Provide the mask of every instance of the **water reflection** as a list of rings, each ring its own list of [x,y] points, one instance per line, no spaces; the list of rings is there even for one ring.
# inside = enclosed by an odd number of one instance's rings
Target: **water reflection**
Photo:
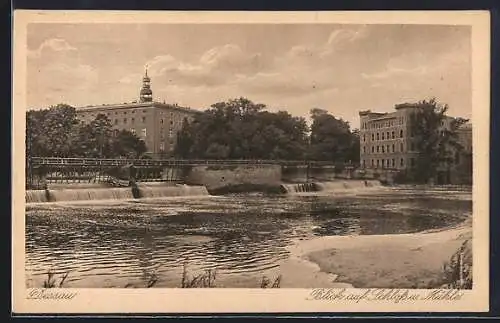
[[[26,238],[27,272],[34,285],[40,286],[49,267],[59,271],[71,271],[68,287],[122,287],[130,283],[143,285],[154,275],[158,275],[158,287],[179,287],[183,262],[187,262],[193,271],[217,267],[220,279],[242,275],[259,275],[276,266],[279,260],[288,257],[286,248],[294,237],[309,238],[320,235],[386,234],[415,232],[452,225],[461,221],[472,211],[470,192],[440,192],[438,197],[433,191],[389,190],[364,195],[350,196],[331,196],[308,194],[301,196],[277,197],[249,196],[239,195],[198,199],[164,199],[126,202],[109,205],[85,204],[59,204],[28,206],[26,220]]]

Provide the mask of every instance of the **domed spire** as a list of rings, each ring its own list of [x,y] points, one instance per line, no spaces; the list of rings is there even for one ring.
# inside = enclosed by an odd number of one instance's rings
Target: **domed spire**
[[[147,66],[146,64],[145,73],[145,74],[143,78],[143,82],[142,87],[140,91],[140,102],[152,102],[152,92],[150,84],[150,79],[147,73]]]

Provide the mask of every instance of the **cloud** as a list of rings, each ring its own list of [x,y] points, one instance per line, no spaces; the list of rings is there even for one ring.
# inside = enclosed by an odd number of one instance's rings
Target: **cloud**
[[[428,73],[428,68],[424,66],[418,66],[411,68],[407,69],[403,68],[399,68],[391,66],[385,70],[377,73],[369,74],[363,73],[361,74],[362,78],[367,79],[385,79],[397,77],[411,77],[420,76],[424,75]]]
[[[66,40],[58,38],[53,38],[44,41],[37,49],[33,50],[28,50],[28,58],[40,58],[44,52],[48,51],[55,52],[67,52],[76,51],[77,49],[68,43]]]
[[[92,93],[96,91],[102,91],[102,89],[96,88],[99,82],[99,75],[97,70],[90,65],[82,64],[72,65],[65,62],[58,62],[36,67],[36,69],[32,66],[29,67],[31,71],[29,74],[28,83],[29,92],[28,95],[30,98],[37,97],[36,103],[31,99],[29,104],[40,105],[40,104],[49,105],[65,102],[71,104],[75,102],[70,102],[71,98],[83,96],[87,97]],[[47,80],[51,80],[49,83]]]
[[[264,60],[259,53],[245,53],[239,46],[232,44],[224,44],[226,45],[214,47],[204,52],[197,61],[191,62],[183,61],[176,58],[169,54],[156,56],[147,62],[148,72],[151,77],[155,77],[162,82],[171,82],[191,86],[198,86],[203,85],[216,86],[233,82],[235,75],[242,74],[251,75],[261,70],[264,65]],[[137,76],[135,74],[124,77],[120,82],[127,83]]]

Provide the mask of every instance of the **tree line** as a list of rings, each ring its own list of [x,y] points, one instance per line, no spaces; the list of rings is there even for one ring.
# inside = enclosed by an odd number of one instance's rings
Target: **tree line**
[[[113,129],[111,122],[105,114],[98,114],[94,120],[87,124],[78,120],[75,108],[65,104],[59,104],[46,109],[26,111],[26,156],[56,157],[121,158],[138,158],[146,152],[146,144],[131,131],[123,130],[118,131]]]
[[[178,134],[175,155],[180,158],[235,159],[312,160],[337,162],[342,163],[355,163],[359,161],[359,135],[357,131],[352,131],[348,122],[338,119],[324,110],[318,109],[311,109],[312,126],[308,126],[305,118],[293,116],[285,111],[269,112],[264,104],[255,103],[245,98],[239,98],[223,102],[216,103],[190,121],[185,120],[182,129]]]

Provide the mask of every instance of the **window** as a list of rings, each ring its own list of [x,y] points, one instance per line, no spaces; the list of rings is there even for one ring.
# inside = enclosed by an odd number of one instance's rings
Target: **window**
[[[363,147],[363,153],[366,153],[366,147]]]
[[[114,122],[115,125],[119,124],[118,123],[118,119],[115,119]]]
[[[400,145],[400,152],[403,152],[404,150],[404,145],[402,142]]]
[[[371,163],[372,168],[374,165],[374,160],[372,158]]]
[[[363,160],[363,168],[367,167],[366,166],[365,160]]]
[[[389,132],[387,132],[387,139],[391,138],[389,136]]]
[[[171,119],[170,124],[171,125],[173,125],[173,121]]]
[[[379,167],[379,160],[377,158],[377,167]]]
[[[130,113],[135,114],[135,110],[131,110],[133,111]]]
[[[382,140],[384,140],[384,133],[382,131]]]
[[[131,118],[131,124],[134,124],[135,120],[135,118]]]
[[[142,118],[142,122],[145,123],[146,122],[146,118],[144,115]]]
[[[127,118],[124,118],[123,121],[124,124],[128,123],[127,122]]]
[[[141,133],[143,138],[146,138],[147,134],[147,129],[145,128],[143,128]]]
[[[392,148],[392,152],[395,152],[395,146],[393,143]]]
[[[372,149],[371,148],[372,152],[373,154],[375,150],[375,147],[374,146],[371,147]]]
[[[125,115],[128,113],[126,111],[122,113]]]
[[[161,142],[160,145],[160,149],[159,147],[160,151],[162,151],[163,153],[164,149],[164,142]]]
[[[395,167],[395,159],[392,159],[392,167]]]
[[[392,139],[395,139],[395,133],[396,132],[392,131]]]
[[[372,132],[371,138],[372,136],[372,141],[374,141],[374,134]]]
[[[116,137],[118,136],[119,130],[115,129],[113,132],[113,136]]]
[[[113,113],[116,115],[117,115],[117,112]]]
[[[380,140],[379,133],[377,133],[377,140]]]
[[[377,153],[379,153],[379,146],[377,146]]]
[[[400,130],[400,137],[403,138],[403,130]]]
[[[363,142],[366,142],[366,137],[364,133],[363,138]]]
[[[400,166],[404,166],[404,160],[402,157],[400,161]]]
[[[382,167],[383,169],[385,165],[385,161],[383,158],[382,160]]]
[[[164,119],[162,119],[164,118],[160,119],[160,124],[163,124],[164,123]]]
[[[383,145],[382,147],[382,153],[386,152],[385,151],[385,147]]]
[[[391,146],[387,145],[387,150],[388,154],[390,151],[390,147]]]

